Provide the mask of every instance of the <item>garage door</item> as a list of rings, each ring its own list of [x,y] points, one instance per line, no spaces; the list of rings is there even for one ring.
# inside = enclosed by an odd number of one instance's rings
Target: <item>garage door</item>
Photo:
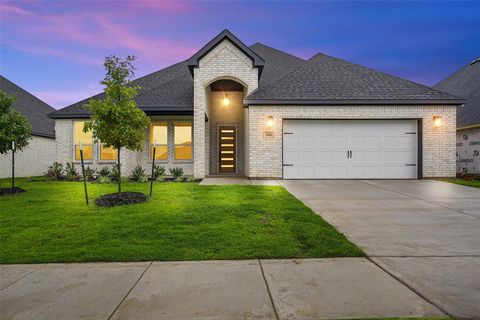
[[[283,175],[285,179],[417,179],[417,156],[418,136],[417,138],[417,120],[283,120]]]

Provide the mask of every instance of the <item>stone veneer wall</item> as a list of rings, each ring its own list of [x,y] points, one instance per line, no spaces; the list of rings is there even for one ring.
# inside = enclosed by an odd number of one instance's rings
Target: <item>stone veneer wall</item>
[[[446,177],[455,176],[456,158],[456,106],[450,106],[249,106],[248,117],[249,147],[249,177],[260,178],[282,178],[282,119],[423,119],[423,177]],[[442,117],[442,125],[438,129],[433,126],[433,115]],[[274,119],[274,128],[266,128],[267,117],[271,115]],[[273,131],[274,137],[264,137],[264,131]]]
[[[205,115],[209,116],[210,112],[208,108],[208,95],[209,91],[207,87],[214,81],[222,79],[230,79],[240,82],[246,89],[246,95],[258,88],[258,69],[253,67],[251,59],[244,54],[228,40],[224,40],[200,60],[198,68],[194,68],[194,174],[195,178],[204,178],[209,172],[209,152],[207,146],[214,142],[209,141],[209,136],[207,133],[209,124],[205,122]]]
[[[193,175],[193,160],[174,160],[174,141],[173,132],[174,130],[173,121],[180,121],[185,120],[193,122],[192,116],[166,116],[162,117],[151,117],[151,121],[160,121],[164,120],[169,121],[168,134],[168,160],[156,160],[155,163],[166,168],[166,175],[170,175],[169,168],[176,167],[182,167],[184,170],[184,175]],[[79,164],[81,161],[74,161],[73,140],[73,121],[83,120],[81,119],[72,120],[68,119],[59,119],[55,121],[57,139],[56,150],[56,160],[64,164],[72,161]],[[140,165],[146,170],[148,175],[150,175],[152,162],[149,153],[149,139],[150,129],[148,128],[146,133],[147,137],[144,143],[143,151],[135,152],[125,150],[121,150],[122,176],[128,176],[136,165]],[[85,161],[85,164],[95,169],[100,169],[105,166],[111,166],[117,162],[100,160],[99,149],[98,144],[95,144],[93,150],[93,161]]]
[[[55,161],[55,150],[56,146],[55,139],[37,136],[33,136],[28,146],[22,151],[15,154],[15,176],[19,177],[38,176],[43,175],[51,164]],[[0,178],[11,177],[11,168],[12,160],[11,153],[0,155]]]

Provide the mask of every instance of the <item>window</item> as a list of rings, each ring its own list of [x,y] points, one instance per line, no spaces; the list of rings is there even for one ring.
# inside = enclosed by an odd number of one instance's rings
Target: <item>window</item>
[[[75,157],[74,155],[75,160],[81,160],[80,151],[80,144],[83,148],[83,154],[84,160],[93,160],[93,142],[92,135],[91,131],[84,133],[83,130],[84,125],[84,121],[74,121],[73,133],[74,151]]]
[[[175,160],[192,160],[192,126],[191,122],[174,122],[174,146]]]
[[[117,150],[113,147],[106,147],[105,145],[101,144],[100,147],[100,160],[104,161],[113,160],[117,160]]]
[[[150,130],[150,159],[153,160],[153,148],[156,143],[155,160],[168,160],[168,124],[165,120],[165,122],[160,122],[152,123]]]

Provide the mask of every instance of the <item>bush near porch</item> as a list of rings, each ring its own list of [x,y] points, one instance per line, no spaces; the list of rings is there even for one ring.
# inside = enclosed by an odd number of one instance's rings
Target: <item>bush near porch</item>
[[[196,183],[155,183],[153,197],[144,203],[121,207],[103,208],[93,205],[85,206],[82,182],[46,182],[41,179],[36,180],[19,179],[18,185],[26,189],[26,193],[0,198],[0,263],[25,263],[99,261],[188,260],[272,258],[298,258],[360,256],[364,255],[362,251],[349,241],[340,233],[281,187],[253,186],[201,186]],[[116,191],[114,184],[88,183],[91,200],[102,194]],[[127,182],[123,191],[140,191],[148,194],[149,184]]]

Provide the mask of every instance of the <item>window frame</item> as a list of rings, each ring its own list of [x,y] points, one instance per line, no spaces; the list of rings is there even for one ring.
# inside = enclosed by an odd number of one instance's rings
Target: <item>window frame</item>
[[[182,120],[178,119],[180,120],[174,120],[172,121],[173,127],[173,137],[172,141],[173,151],[173,158],[174,162],[181,162],[179,163],[192,162],[193,160],[193,121],[191,120]],[[177,123],[188,123],[190,127],[190,143],[176,144],[175,141],[175,128]],[[189,159],[176,159],[176,147],[179,146],[190,146],[191,148],[191,155]]]
[[[73,156],[72,154],[73,162],[77,162],[79,163],[81,162],[81,158],[77,159],[76,156],[77,146],[78,146],[75,141],[75,124],[80,122],[84,123],[90,119],[85,119],[83,120],[73,120],[71,125],[72,131],[72,146],[73,146],[72,150]],[[91,143],[89,144],[82,144],[82,146],[90,146],[92,150],[92,155],[91,159],[84,159],[85,164],[86,163],[93,163],[95,155],[94,140],[92,135]]]
[[[108,163],[117,162],[118,154],[116,151],[117,150],[113,147],[110,148],[113,148],[115,151],[115,159],[102,159],[102,146],[106,145],[102,143],[98,143],[98,162],[103,163]]]
[[[157,143],[156,146],[163,146],[167,148],[167,154],[166,159],[155,159],[156,162],[163,162],[167,163],[169,161],[170,157],[169,136],[170,122],[172,121],[166,120],[156,120],[151,122],[149,130],[149,135],[147,143],[148,143],[149,155],[149,162],[153,162],[153,151],[154,141],[152,141],[153,133],[153,127],[156,126],[160,126],[163,122],[166,126],[167,131],[166,134],[166,142],[165,144],[161,144]]]

